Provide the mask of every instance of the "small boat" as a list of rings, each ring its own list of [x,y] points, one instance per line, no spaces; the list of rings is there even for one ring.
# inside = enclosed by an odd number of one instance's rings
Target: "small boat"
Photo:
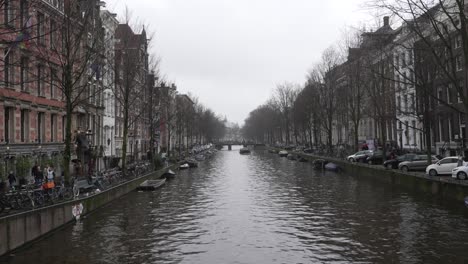
[[[137,189],[140,190],[146,191],[150,191],[155,190],[163,185],[166,181],[166,179],[160,179],[158,180],[147,180],[140,184]]]
[[[245,147],[244,147],[240,149],[239,152],[241,154],[250,154],[251,151],[249,151],[251,150]]]
[[[468,196],[467,197],[466,196],[464,200],[465,206],[467,206],[468,208]]]
[[[296,160],[296,156],[295,155],[290,153],[290,154],[287,155],[287,159],[292,160]]]
[[[268,152],[271,153],[275,154],[278,152],[274,149],[269,149]]]
[[[307,159],[303,157],[299,157],[298,160],[300,162],[308,162],[308,160]]]
[[[328,162],[325,160],[321,159],[317,159],[313,161],[313,165],[315,169],[324,169],[325,166]]]
[[[283,150],[278,153],[280,157],[287,157],[288,156],[288,152],[284,150]]]
[[[340,167],[337,164],[329,162],[330,163],[326,163],[324,167],[325,170],[334,171],[339,171]]]
[[[187,169],[190,167],[188,163],[185,163],[179,166],[179,168],[180,170]]]
[[[202,154],[197,155],[195,156],[195,160],[200,161],[201,161],[205,160],[205,156]]]
[[[196,168],[198,167],[198,163],[194,160],[190,159],[186,161],[190,168]]]
[[[176,175],[176,173],[171,170],[168,170],[168,171],[163,174],[162,174],[160,178],[163,179],[161,178],[169,179],[174,178]]]

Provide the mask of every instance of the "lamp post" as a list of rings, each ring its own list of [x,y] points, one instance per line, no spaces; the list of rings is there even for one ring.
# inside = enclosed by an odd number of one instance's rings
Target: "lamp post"
[[[92,130],[88,129],[85,133],[86,138],[88,142],[88,176],[92,175],[92,174],[94,170],[94,164],[93,149],[94,151],[93,142],[93,134]]]
[[[10,148],[8,144],[8,143],[7,141],[6,150],[6,155],[4,161],[5,159],[5,176],[8,176],[8,163]]]
[[[39,165],[41,165],[41,161],[42,153],[41,155],[42,151],[42,146],[40,145],[38,145],[38,161]]]

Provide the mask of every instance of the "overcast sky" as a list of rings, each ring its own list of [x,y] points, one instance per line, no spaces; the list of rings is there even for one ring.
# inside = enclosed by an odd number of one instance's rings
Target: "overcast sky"
[[[154,33],[152,52],[162,58],[161,67],[162,73],[170,80],[176,83],[180,93],[191,93],[197,96],[202,103],[229,120],[241,124],[250,111],[266,101],[277,84],[287,81],[302,84],[308,69],[319,60],[322,51],[339,40],[345,27],[358,25],[364,21],[371,20],[362,5],[365,0],[130,0],[107,0],[107,8],[122,17],[123,11],[127,6],[134,16],[149,26],[149,31]]]

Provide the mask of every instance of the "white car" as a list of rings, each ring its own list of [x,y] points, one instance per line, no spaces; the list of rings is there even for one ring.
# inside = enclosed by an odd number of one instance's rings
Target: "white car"
[[[453,157],[446,157],[438,161],[437,163],[429,165],[426,169],[426,174],[427,174],[431,176],[444,175],[448,175],[452,174],[452,170],[457,167],[458,167],[459,157],[455,156],[451,156]],[[467,165],[467,162],[463,162],[463,165]]]
[[[467,180],[468,178],[468,167],[466,164],[465,166],[461,166],[457,167],[452,170],[452,178],[463,180]]]

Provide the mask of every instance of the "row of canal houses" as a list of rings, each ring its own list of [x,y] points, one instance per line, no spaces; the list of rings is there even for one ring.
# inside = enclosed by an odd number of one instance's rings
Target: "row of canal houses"
[[[456,15],[446,18],[440,4],[428,10],[429,14],[423,15],[411,20],[407,20],[398,27],[392,28],[388,15],[383,18],[383,25],[375,31],[362,33],[360,43],[357,47],[349,48],[347,60],[328,73],[326,78],[333,79],[334,86],[340,96],[336,98],[337,112],[334,122],[333,137],[334,144],[344,144],[354,145],[354,136],[356,128],[359,145],[365,142],[390,150],[395,148],[410,151],[422,151],[430,148],[431,152],[443,155],[467,154],[467,135],[466,130],[467,114],[464,100],[468,100],[466,53],[461,34],[461,25]],[[433,23],[440,23],[436,27]]]
[[[1,0],[0,55],[0,155],[6,163],[0,162],[0,174],[4,175],[13,165],[31,167],[33,162],[58,164],[65,147],[67,116],[67,100],[74,100],[71,115],[71,161],[81,161],[85,169],[100,170],[118,163],[121,156],[126,155],[129,160],[146,158],[151,151],[157,151],[162,147],[170,147],[169,121],[166,117],[172,110],[177,93],[175,85],[164,85],[151,70],[149,63],[148,40],[143,27],[136,34],[127,23],[120,23],[115,14],[105,9],[105,2],[94,0],[81,1],[75,0]],[[126,154],[123,152],[124,127],[128,123]],[[66,96],[66,81],[73,82],[74,91],[68,91],[70,95]],[[65,76],[68,65],[75,65],[71,72],[73,76]],[[129,112],[127,121],[124,117],[124,111]],[[80,34],[86,37],[75,37]],[[132,88],[126,90],[124,86]]]

